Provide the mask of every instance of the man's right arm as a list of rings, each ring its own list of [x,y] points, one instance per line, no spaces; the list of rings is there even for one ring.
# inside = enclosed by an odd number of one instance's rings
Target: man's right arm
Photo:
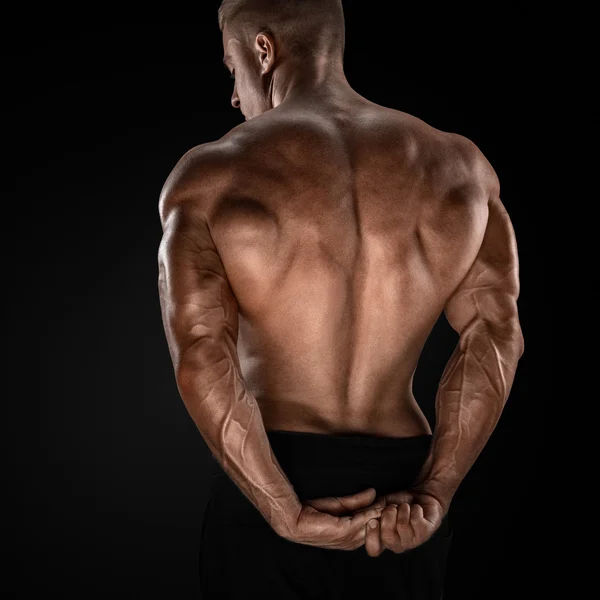
[[[488,202],[488,221],[483,241],[474,263],[447,303],[445,313],[450,324],[459,334],[459,342],[442,375],[436,400],[436,424],[430,452],[413,489],[435,497],[446,514],[453,495],[485,445],[498,422],[512,386],[518,361],[524,350],[524,343],[518,316],[517,303],[519,284],[517,246],[511,221],[499,197],[499,186],[495,186]]]

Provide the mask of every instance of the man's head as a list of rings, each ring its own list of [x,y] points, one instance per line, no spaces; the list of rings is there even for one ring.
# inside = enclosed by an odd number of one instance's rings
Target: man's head
[[[223,34],[224,58],[225,65],[236,76],[231,104],[241,110],[248,120],[278,105],[292,87],[318,85],[325,80],[328,74],[343,72],[344,32],[344,18],[341,0],[223,0],[218,12],[219,27]]]

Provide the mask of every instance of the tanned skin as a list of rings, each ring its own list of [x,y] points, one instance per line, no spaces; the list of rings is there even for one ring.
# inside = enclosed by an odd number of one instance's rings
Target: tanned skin
[[[236,75],[232,103],[247,119],[220,139],[194,147],[182,157],[165,182],[158,206],[164,233],[158,252],[159,288],[163,321],[181,398],[215,458],[276,532],[290,541],[319,547],[352,550],[362,545],[373,558],[386,549],[398,553],[422,544],[437,530],[460,484],[493,432],[505,405],[524,346],[517,310],[519,287],[517,247],[511,221],[501,201],[499,182],[493,168],[474,144],[462,136],[440,131],[406,113],[374,104],[353,90],[344,76],[341,59],[297,61],[268,33],[259,33],[250,44],[224,26],[225,65]],[[413,375],[426,340],[442,311],[461,337],[442,376],[436,401],[436,424],[431,450],[414,488],[379,497],[372,488],[350,497],[300,501],[272,451],[266,430],[407,437],[433,433],[412,392]]]

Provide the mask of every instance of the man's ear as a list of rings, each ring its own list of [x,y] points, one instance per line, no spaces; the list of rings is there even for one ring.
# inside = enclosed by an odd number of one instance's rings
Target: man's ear
[[[261,67],[261,74],[267,74],[272,70],[275,60],[275,43],[273,37],[270,33],[264,31],[257,34],[255,41],[255,47],[259,54],[259,63]]]

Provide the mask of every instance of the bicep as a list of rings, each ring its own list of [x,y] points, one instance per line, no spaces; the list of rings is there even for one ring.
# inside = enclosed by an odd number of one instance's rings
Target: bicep
[[[227,277],[223,264],[213,241],[205,216],[193,200],[178,200],[165,204],[163,223],[163,234],[158,253],[159,279],[159,292],[162,316],[168,343],[176,375],[184,368],[197,369],[203,365],[197,363],[205,358],[208,353],[225,345],[235,347],[237,339],[238,315],[238,306]]]
[[[490,197],[488,220],[483,240],[477,255],[470,269],[448,301],[445,307],[445,314],[451,326],[462,335],[470,325],[482,322],[500,334],[506,333],[513,335],[516,330],[520,331],[518,319],[517,300],[519,293],[519,272],[517,246],[513,227],[510,218],[499,197]]]

